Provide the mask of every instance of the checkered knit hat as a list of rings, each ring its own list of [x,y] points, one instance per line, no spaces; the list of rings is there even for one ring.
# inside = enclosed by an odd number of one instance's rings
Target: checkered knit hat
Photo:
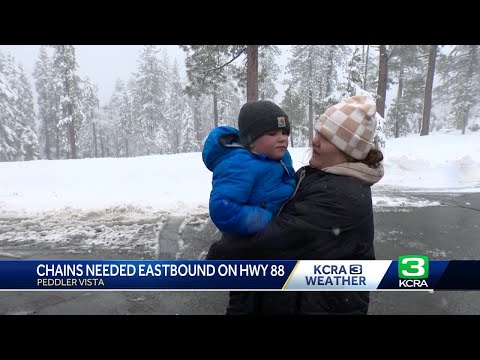
[[[327,109],[324,114],[320,116],[316,124],[315,129],[340,150],[352,157],[359,160],[364,160],[373,145],[373,140],[377,126],[376,105],[374,101],[370,96],[361,95],[345,99],[339,103]]]
[[[249,101],[243,105],[239,113],[238,122],[238,126],[240,134],[240,141],[244,147],[248,147],[259,137],[273,130],[284,130],[289,136],[290,132],[290,123],[287,114],[277,105],[271,101],[263,100],[259,100],[255,101]]]

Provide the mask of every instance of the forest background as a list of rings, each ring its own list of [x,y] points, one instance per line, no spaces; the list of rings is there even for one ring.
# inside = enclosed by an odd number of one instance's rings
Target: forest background
[[[185,52],[185,64],[179,64],[154,45],[145,45],[139,55],[136,71],[128,81],[117,80],[109,101],[101,104],[95,79],[79,76],[74,45],[42,45],[32,74],[27,74],[13,55],[0,52],[0,161],[42,160],[140,156],[197,152],[201,150],[204,139],[212,128],[219,125],[235,126],[239,109],[245,101],[257,99],[273,100],[278,94],[276,83],[279,77],[285,77],[283,98],[278,102],[290,116],[292,126],[291,147],[307,147],[310,143],[316,118],[328,107],[344,97],[367,92],[375,97],[379,114],[383,117],[376,141],[381,148],[387,138],[397,138],[412,134],[425,135],[443,129],[460,129],[463,134],[480,130],[480,45],[292,45],[285,67],[280,66],[281,49],[275,45],[178,45]]]

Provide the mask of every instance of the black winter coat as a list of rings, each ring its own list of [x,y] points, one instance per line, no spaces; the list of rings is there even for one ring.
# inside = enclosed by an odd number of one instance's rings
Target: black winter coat
[[[374,260],[374,225],[371,192],[371,184],[354,177],[330,174],[314,168],[307,166],[298,171],[299,183],[297,191],[284,207],[280,214],[272,220],[264,230],[249,238],[230,236],[224,236],[210,247],[206,260],[245,259],[333,260]],[[321,292],[232,292],[227,313],[235,314],[248,313],[303,314],[367,314],[369,301],[369,292],[343,292],[329,291]]]

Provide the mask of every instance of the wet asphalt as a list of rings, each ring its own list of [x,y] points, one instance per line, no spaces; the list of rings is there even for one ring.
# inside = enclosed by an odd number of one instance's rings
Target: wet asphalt
[[[409,193],[401,195],[414,200],[437,201],[441,206],[417,207],[399,206],[394,208],[377,206],[375,210],[376,238],[375,243],[377,259],[395,260],[402,254],[424,254],[433,260],[454,260],[480,259],[480,193],[451,194],[445,193]],[[228,296],[227,292],[215,291],[53,291],[0,291],[0,315],[223,315]],[[158,235],[156,250],[142,247],[125,250],[100,249],[90,250],[78,249],[72,244],[62,247],[4,243],[0,243],[0,259],[29,259],[33,260],[128,259],[203,259],[211,242],[218,238],[219,234],[211,223],[204,221],[208,214],[200,214],[198,221],[190,219],[187,223],[182,216],[171,216]],[[369,315],[480,315],[480,291],[449,291],[419,292],[377,291],[372,293]]]

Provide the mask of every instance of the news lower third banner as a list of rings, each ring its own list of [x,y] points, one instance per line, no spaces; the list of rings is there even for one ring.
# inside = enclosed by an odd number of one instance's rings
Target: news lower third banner
[[[404,255],[395,260],[378,260],[360,261],[348,260],[250,261],[157,260],[0,260],[0,291],[90,290],[117,291],[151,290],[155,291],[170,290],[215,291],[246,290],[282,291],[389,291],[480,290],[480,261],[472,260],[430,260],[425,255]]]

